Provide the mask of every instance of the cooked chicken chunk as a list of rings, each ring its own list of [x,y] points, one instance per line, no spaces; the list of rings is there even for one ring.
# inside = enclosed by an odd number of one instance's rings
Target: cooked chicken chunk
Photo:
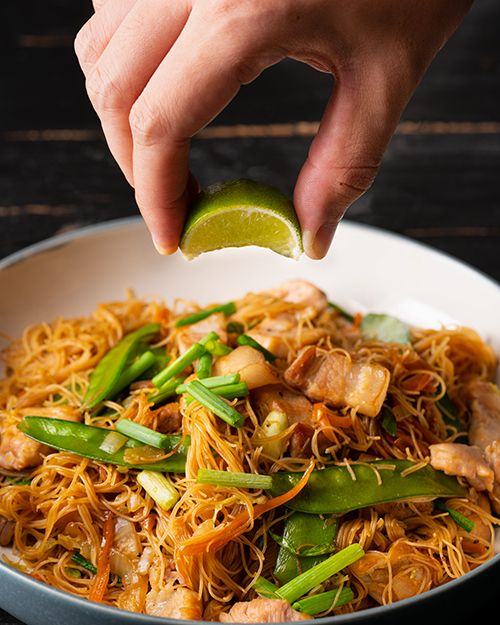
[[[361,581],[370,595],[380,604],[386,604],[408,598],[429,590],[432,585],[432,576],[433,562],[431,558],[423,554],[416,549],[404,543],[394,542],[387,553],[376,551],[367,551],[365,556],[349,567],[350,572]],[[429,559],[429,566],[425,566],[425,559]]]
[[[487,461],[483,452],[479,447],[456,443],[440,443],[429,446],[431,457],[431,466],[436,469],[444,471],[448,475],[452,475],[465,477],[476,490],[492,490],[494,481],[494,473]]]
[[[251,393],[252,404],[260,418],[263,419],[271,412],[275,411],[282,412],[286,415],[290,424],[298,422],[310,421],[312,413],[312,403],[302,394],[294,391],[281,384],[275,384],[260,387]]]
[[[500,441],[500,393],[497,386],[490,383],[478,380],[472,383],[469,388],[472,399],[471,409],[472,407],[471,421],[469,431],[469,440],[472,445],[476,445],[486,452],[487,448],[495,441]],[[500,479],[499,475],[496,479]]]
[[[285,372],[285,381],[291,385],[299,387],[312,400],[325,402],[335,407],[342,407],[346,406],[358,409],[361,414],[373,417],[379,413],[386,395],[390,380],[390,374],[387,368],[375,363],[352,362],[348,356],[342,352],[322,353],[313,345],[302,350],[295,360]]]
[[[214,367],[214,375],[222,375],[226,374],[239,373],[241,380],[247,383],[250,390],[258,387],[277,383],[278,379],[265,359],[263,354],[257,350],[249,346],[239,346],[227,355],[216,360]]]
[[[294,610],[288,602],[284,600],[272,599],[262,599],[258,598],[251,601],[239,602],[233,605],[229,612],[220,614],[220,621],[230,623],[276,623],[307,620],[311,618],[310,616]]]
[[[304,306],[310,306],[318,313],[324,310],[328,304],[327,298],[324,292],[311,283],[307,281],[299,279],[293,279],[267,292],[277,297],[281,298],[287,302]]]
[[[225,343],[227,342],[226,319],[223,313],[216,313],[196,323],[187,326],[179,332],[178,339],[179,351],[183,353],[196,342],[197,342],[211,332],[216,332],[219,336],[221,341]]]
[[[197,593],[189,589],[182,587],[176,588],[166,588],[158,592],[153,590],[149,592],[146,598],[146,613],[152,615],[160,617],[185,620],[201,620],[202,608],[201,601]]]

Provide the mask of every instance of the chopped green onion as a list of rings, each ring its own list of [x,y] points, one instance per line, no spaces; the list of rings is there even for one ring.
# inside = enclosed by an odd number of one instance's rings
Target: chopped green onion
[[[66,567],[65,570],[68,575],[75,578],[81,578],[81,572],[79,569],[68,567]]]
[[[283,451],[286,440],[274,438],[287,429],[289,424],[288,419],[285,413],[280,411],[271,411],[264,420],[260,426],[256,429],[255,434],[258,444],[262,445],[263,452],[267,455],[276,460],[280,457]]]
[[[71,560],[76,564],[87,570],[95,575],[97,572],[97,568],[88,560],[78,552],[76,552],[71,556]]]
[[[191,325],[207,318],[213,314],[220,312],[224,313],[225,316],[228,316],[236,312],[236,306],[233,301],[229,303],[213,307],[184,317],[176,321],[175,326],[180,327]]]
[[[240,345],[249,346],[261,352],[264,356],[267,361],[272,362],[276,359],[276,356],[273,354],[254,339],[246,334],[241,334],[237,339],[237,343]]]
[[[157,472],[144,470],[137,474],[137,481],[156,503],[161,508],[166,511],[171,509],[179,499],[180,495],[168,477]]]
[[[242,488],[261,489],[267,490],[272,488],[272,477],[267,475],[246,473],[242,472],[223,471],[206,469],[198,469],[197,482],[203,484],[209,484],[217,486],[221,486]]]
[[[199,380],[193,380],[187,383],[187,391],[192,397],[226,422],[235,427],[242,427],[245,418],[231,406],[209,389],[204,386]]]
[[[211,388],[212,389],[219,386],[228,385],[236,383],[240,381],[240,376],[237,372],[236,374],[228,374],[216,376],[213,376],[200,380],[201,384],[207,388]],[[187,392],[187,384],[183,383],[176,387],[176,393],[179,394]]]
[[[273,599],[277,599],[276,591],[278,590],[278,587],[274,584],[260,575],[253,584],[253,588],[257,593],[260,597]]]
[[[351,323],[354,323],[354,316],[349,313],[344,309],[338,305],[334,303],[329,301],[328,306],[335,310],[339,315]]]
[[[389,434],[394,437],[397,435],[397,422],[392,412],[388,407],[384,407],[382,411],[382,420],[381,425],[384,430]]]
[[[148,397],[148,400],[152,402],[155,406],[160,404],[164,402],[168,399],[172,397],[176,396],[176,389],[179,385],[183,383],[185,379],[184,377],[174,377],[168,381],[158,389],[155,393],[151,393]]]
[[[198,379],[205,379],[211,376],[213,360],[213,355],[208,352],[200,356],[196,372]]]
[[[145,373],[145,378],[151,378],[163,370],[167,366],[171,359],[171,357],[166,351],[165,346],[151,348],[150,350],[154,355],[156,360],[152,367],[149,368]]]
[[[249,394],[249,390],[248,386],[245,381],[240,382],[218,386],[212,389],[215,394],[226,399],[230,400],[236,398],[244,397]]]
[[[284,599],[292,603],[323,582],[330,578],[341,570],[358,560],[364,555],[364,551],[359,544],[354,543],[326,559],[285,584],[277,590],[277,594],[280,598]]]
[[[230,334],[243,334],[245,330],[245,328],[243,324],[238,322],[232,321],[227,324],[226,331]]]
[[[214,356],[224,356],[232,352],[232,348],[218,340],[207,341],[205,345],[206,350]]]
[[[121,391],[127,387],[155,364],[157,360],[153,352],[148,350],[142,354],[129,366],[123,371],[109,394],[110,397],[116,395]]]
[[[160,433],[126,418],[123,418],[116,422],[116,429],[118,432],[152,447],[163,449],[170,446],[170,437],[165,434]]]
[[[294,602],[292,606],[294,609],[309,615],[313,616],[319,613],[328,611],[333,608],[337,608],[350,602],[354,597],[353,591],[348,587],[341,587],[343,588],[328,591],[315,595],[304,597],[298,601]]]
[[[447,512],[449,515],[457,525],[469,533],[474,529],[475,523],[470,519],[455,509],[448,507],[445,503],[440,500],[435,500],[435,507],[444,512]]]
[[[129,439],[125,436],[116,431],[111,430],[106,436],[98,448],[105,452],[111,454],[115,453],[125,445]]]
[[[186,352],[177,358],[158,374],[152,378],[153,384],[158,388],[162,386],[170,379],[182,373],[185,369],[206,352],[204,345],[200,342],[193,344]]]

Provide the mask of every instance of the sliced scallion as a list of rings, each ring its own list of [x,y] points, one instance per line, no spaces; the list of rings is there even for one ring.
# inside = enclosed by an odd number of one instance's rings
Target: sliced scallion
[[[168,399],[172,397],[176,396],[176,389],[179,385],[183,383],[185,379],[184,377],[174,377],[158,388],[158,389],[155,393],[151,393],[148,397],[148,400],[152,402],[155,406],[160,404],[164,402]]]
[[[105,452],[111,454],[115,453],[125,445],[129,439],[122,434],[116,431],[111,430],[106,436],[98,448]]]
[[[129,366],[122,372],[109,395],[111,397],[118,394],[121,391],[127,387],[149,369],[157,362],[157,358],[153,352],[148,350],[142,354]]]
[[[225,304],[216,306],[193,314],[189,315],[177,320],[175,324],[176,327],[181,327],[194,324],[207,318],[213,314],[220,312],[224,313],[225,316],[228,316],[236,312],[236,306],[233,301]]]
[[[474,529],[475,525],[474,521],[473,521],[455,509],[449,507],[442,501],[438,499],[435,501],[435,505],[440,511],[447,512],[449,515],[457,525],[469,533]]]
[[[353,591],[348,587],[343,587],[340,589],[336,589],[328,591],[315,595],[304,597],[291,605],[294,609],[309,615],[313,616],[320,613],[325,612],[333,608],[337,608],[350,602],[354,597]]]
[[[164,434],[155,431],[147,427],[125,418],[123,418],[116,422],[116,428],[118,432],[152,447],[163,449],[170,446],[170,437]]]
[[[243,381],[235,383],[228,384],[215,387],[212,389],[215,394],[226,399],[230,400],[236,398],[246,397],[249,393],[249,389],[247,383]]]
[[[88,560],[78,552],[76,552],[71,556],[71,560],[76,564],[87,570],[95,575],[97,573],[97,569],[95,565],[94,565]]]
[[[234,427],[242,427],[245,418],[231,406],[226,403],[223,399],[207,388],[198,380],[193,380],[187,383],[187,392],[200,403],[210,410],[216,415]]]
[[[292,603],[343,569],[361,558],[365,553],[358,543],[352,544],[299,575],[279,588],[276,594],[281,598],[286,600]]]
[[[208,352],[200,356],[197,367],[196,372],[198,379],[205,379],[211,376],[213,361],[213,355]]]
[[[213,388],[217,387],[236,383],[240,381],[240,375],[236,373],[237,374],[228,374],[208,377],[200,380],[201,384],[207,388],[213,389]],[[179,394],[187,392],[187,384],[183,383],[176,387],[177,394]]]
[[[267,475],[238,472],[204,469],[198,469],[197,482],[203,484],[208,484],[217,486],[221,486],[241,488],[262,489],[272,489],[272,477]]]
[[[177,358],[158,374],[152,378],[153,384],[158,388],[162,386],[170,379],[182,373],[185,369],[206,352],[204,345],[200,342],[197,342],[187,349],[186,352]]]
[[[278,591],[278,586],[266,579],[261,576],[259,576],[253,584],[253,588],[260,597],[274,599],[280,598],[276,594],[277,589]]]
[[[249,346],[255,349],[263,354],[265,358],[268,362],[272,362],[277,358],[274,354],[268,350],[257,341],[248,335],[246,334],[241,334],[237,339],[237,344],[244,346]]]
[[[233,321],[228,323],[226,327],[226,331],[230,334],[243,334],[245,330],[245,328],[243,324],[239,322]]]
[[[137,474],[137,481],[156,503],[161,508],[166,511],[171,509],[178,500],[180,496],[177,490],[168,477],[160,473],[146,470]]]
[[[219,340],[212,340],[207,342],[205,345],[206,350],[214,356],[224,356],[232,352],[232,348],[225,344]]]

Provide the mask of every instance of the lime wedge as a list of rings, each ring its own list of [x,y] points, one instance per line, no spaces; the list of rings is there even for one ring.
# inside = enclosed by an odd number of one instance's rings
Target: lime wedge
[[[292,202],[284,195],[273,187],[250,180],[241,179],[210,186],[202,192],[189,211],[180,244],[180,248],[186,259],[191,259],[203,253],[227,247],[239,247],[253,245],[268,248],[279,254],[297,259],[303,251],[301,232],[299,223]]]

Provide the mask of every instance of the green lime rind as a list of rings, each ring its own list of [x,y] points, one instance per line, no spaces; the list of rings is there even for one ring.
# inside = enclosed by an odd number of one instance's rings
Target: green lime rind
[[[268,185],[249,180],[236,180],[224,183],[212,185],[203,191],[191,208],[187,218],[179,249],[190,259],[206,252],[227,247],[240,247],[250,245],[265,247],[285,256],[298,258],[303,251],[300,225],[292,202],[278,190]]]

